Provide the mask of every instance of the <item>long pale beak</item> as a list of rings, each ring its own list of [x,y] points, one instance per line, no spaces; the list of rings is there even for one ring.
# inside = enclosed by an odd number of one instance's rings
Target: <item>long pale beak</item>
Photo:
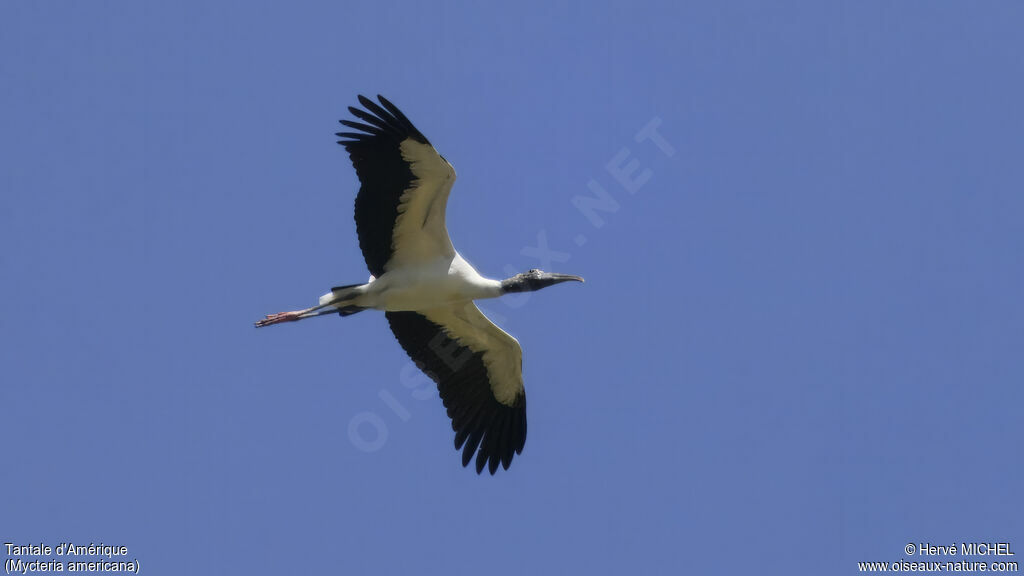
[[[579,276],[565,274],[553,273],[548,273],[547,276],[552,282],[552,284],[557,283],[568,281],[573,281],[584,282],[583,278]]]

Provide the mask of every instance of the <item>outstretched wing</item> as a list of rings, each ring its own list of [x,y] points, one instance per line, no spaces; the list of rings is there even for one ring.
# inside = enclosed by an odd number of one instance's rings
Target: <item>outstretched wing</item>
[[[472,302],[418,312],[386,312],[391,329],[404,349],[422,370],[435,381],[455,432],[455,448],[463,450],[462,460],[465,467],[476,456],[476,471],[481,473],[486,463],[492,475],[500,464],[507,470],[514,455],[522,452],[526,437],[526,401],[521,372],[522,354],[518,341],[490,321]]]
[[[355,217],[360,246],[369,271],[378,278],[389,268],[442,258],[453,258],[455,253],[445,226],[445,214],[448,195],[456,177],[454,169],[434,148],[397,107],[378,94],[380,105],[361,95],[358,100],[366,110],[349,106],[349,111],[362,122],[340,120],[342,124],[357,131],[336,133],[349,154],[361,184],[355,203]]]

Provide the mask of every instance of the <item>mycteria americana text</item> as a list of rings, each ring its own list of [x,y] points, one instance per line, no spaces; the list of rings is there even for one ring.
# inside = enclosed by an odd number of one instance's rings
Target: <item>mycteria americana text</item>
[[[493,323],[473,304],[475,299],[494,298],[510,292],[533,291],[565,281],[584,281],[578,276],[531,270],[501,281],[482,277],[453,247],[445,225],[446,201],[456,177],[454,170],[398,108],[378,94],[379,105],[366,97],[358,96],[364,110],[349,106],[349,110],[360,122],[341,120],[342,124],[356,131],[337,133],[350,156],[361,184],[355,203],[355,218],[360,247],[372,276],[367,283],[333,288],[311,308],[268,315],[255,325],[259,327],[335,313],[345,316],[370,308],[384,311],[394,335],[416,365],[435,381],[455,432],[455,450],[461,449],[464,467],[476,456],[476,469],[479,474],[486,465],[492,475],[500,464],[507,470],[514,455],[522,452],[526,436],[526,405],[522,374],[522,353],[518,341]]]

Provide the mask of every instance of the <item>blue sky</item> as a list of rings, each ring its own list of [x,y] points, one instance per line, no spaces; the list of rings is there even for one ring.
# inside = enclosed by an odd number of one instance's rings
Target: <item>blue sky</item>
[[[1024,368],[1024,192],[1024,50],[1019,3],[862,2],[522,5],[499,8],[450,3],[26,2],[0,5],[0,187],[0,354],[3,360],[0,540],[124,544],[150,574],[409,573],[554,573],[847,574],[861,561],[906,559],[907,542],[1024,541],[1021,451]],[[367,278],[351,218],[357,179],[333,133],[358,93],[387,95],[459,171],[447,216],[454,243],[469,260],[490,277],[535,267],[582,275],[587,281],[482,306],[523,345],[530,420],[527,446],[508,471],[483,478],[461,467],[437,392],[414,370],[377,312],[254,331],[252,322],[267,313],[310,305],[330,287]],[[608,195],[598,210],[580,211],[580,197],[595,198],[592,181]],[[630,192],[613,174],[617,165],[646,180]],[[636,135],[652,121],[665,147]]]

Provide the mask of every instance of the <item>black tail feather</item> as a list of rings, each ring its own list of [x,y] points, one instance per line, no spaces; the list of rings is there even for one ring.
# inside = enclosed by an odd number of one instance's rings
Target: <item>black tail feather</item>
[[[345,306],[338,309],[339,315],[343,317],[349,316],[357,313],[368,308],[352,305],[350,306]]]

